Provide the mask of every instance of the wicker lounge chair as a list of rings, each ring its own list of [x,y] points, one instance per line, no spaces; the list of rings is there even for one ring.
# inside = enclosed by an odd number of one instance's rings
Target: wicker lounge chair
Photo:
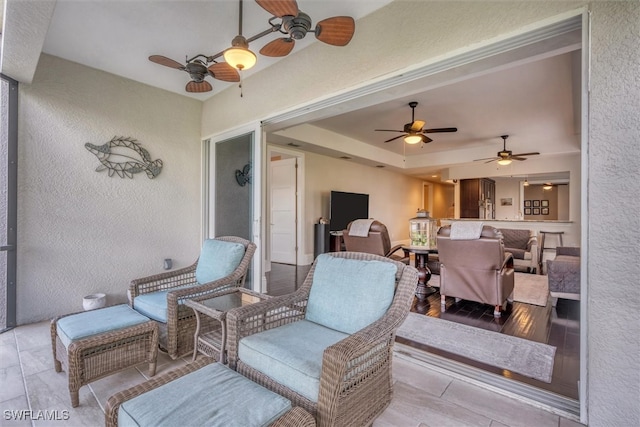
[[[392,397],[391,360],[396,330],[409,313],[419,275],[414,267],[377,255],[353,252],[338,252],[318,256],[302,286],[293,293],[229,311],[227,315],[229,366],[250,379],[284,396],[316,417],[319,426],[368,425],[388,406]],[[249,356],[248,349],[255,344],[256,351]],[[376,312],[373,317],[364,312]],[[259,348],[263,343],[267,348]]]
[[[160,330],[159,341],[160,345],[174,360],[193,351],[196,320],[193,310],[182,303],[187,299],[214,293],[237,287],[242,287],[256,247],[251,241],[237,237],[219,237],[205,241],[199,260],[189,267],[161,274],[133,280],[130,285],[129,290],[131,300],[130,304],[135,310],[157,322]]]

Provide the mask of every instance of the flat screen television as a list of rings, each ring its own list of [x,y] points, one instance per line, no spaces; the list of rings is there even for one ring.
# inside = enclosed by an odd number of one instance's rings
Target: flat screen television
[[[369,218],[369,194],[364,194],[335,191],[331,191],[330,198],[330,231],[342,231],[346,229],[348,223],[356,219],[365,219]]]

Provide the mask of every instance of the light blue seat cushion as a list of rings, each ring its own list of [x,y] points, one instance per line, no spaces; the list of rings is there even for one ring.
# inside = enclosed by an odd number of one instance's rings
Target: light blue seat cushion
[[[123,427],[134,426],[216,426],[234,427],[267,426],[290,410],[292,406],[289,400],[253,382],[218,362],[204,367],[123,403],[118,410],[118,425]]]
[[[306,320],[301,320],[296,322],[288,324],[249,336],[240,340],[238,350],[239,359],[248,365],[270,377],[279,383],[286,386],[316,403],[318,399],[323,350],[345,338],[349,335]]]
[[[245,254],[245,248],[243,244],[239,243],[213,239],[209,239],[204,242],[195,272],[195,276],[198,283],[203,284],[222,278],[230,274],[237,268]]]
[[[204,242],[195,272],[196,281],[200,284],[211,282],[229,275],[237,268],[245,254],[245,249],[244,244],[213,239],[209,239]],[[172,290],[152,292],[135,297],[133,307],[139,312],[152,319],[163,323],[167,323],[167,292],[186,288],[192,285],[178,287],[170,289]]]
[[[398,268],[392,263],[373,260],[358,260],[335,257],[328,254],[323,254],[318,257],[307,306],[306,319],[333,329],[350,334],[359,330],[379,319],[386,313],[393,299],[395,291],[395,276]]]
[[[144,323],[150,320],[146,317],[132,309],[127,304],[123,304],[80,313],[64,317],[57,321],[56,328],[57,333],[64,346],[68,348],[70,343],[84,338],[111,331],[118,330]]]
[[[138,312],[149,318],[163,323],[167,323],[167,295],[169,290],[165,291],[158,291],[140,295],[134,298],[133,305],[134,309]],[[173,291],[190,287],[191,285],[183,286],[172,288],[171,291]]]

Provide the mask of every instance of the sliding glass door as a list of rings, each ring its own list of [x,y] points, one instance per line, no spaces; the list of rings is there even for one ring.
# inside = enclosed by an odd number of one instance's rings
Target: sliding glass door
[[[208,159],[203,168],[208,175],[205,199],[205,223],[206,237],[225,236],[238,236],[254,242],[257,247],[245,287],[261,292],[264,285],[262,278],[261,223],[262,212],[261,191],[260,128],[231,135],[223,135],[205,142],[205,152]]]

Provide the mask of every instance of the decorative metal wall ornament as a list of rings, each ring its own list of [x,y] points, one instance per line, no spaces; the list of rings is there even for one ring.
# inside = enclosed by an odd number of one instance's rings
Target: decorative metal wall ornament
[[[236,170],[235,173],[236,180],[240,186],[245,186],[247,183],[251,184],[251,163],[249,163],[244,166],[242,170]]]
[[[109,178],[115,174],[123,178],[133,178],[133,175],[144,171],[151,180],[160,174],[163,164],[162,160],[159,159],[152,161],[149,152],[145,149],[134,139],[130,137],[118,137],[114,136],[110,141],[102,145],[96,145],[89,143],[85,143],[85,148],[96,156],[100,161],[101,165],[96,168],[97,173],[107,169]]]

